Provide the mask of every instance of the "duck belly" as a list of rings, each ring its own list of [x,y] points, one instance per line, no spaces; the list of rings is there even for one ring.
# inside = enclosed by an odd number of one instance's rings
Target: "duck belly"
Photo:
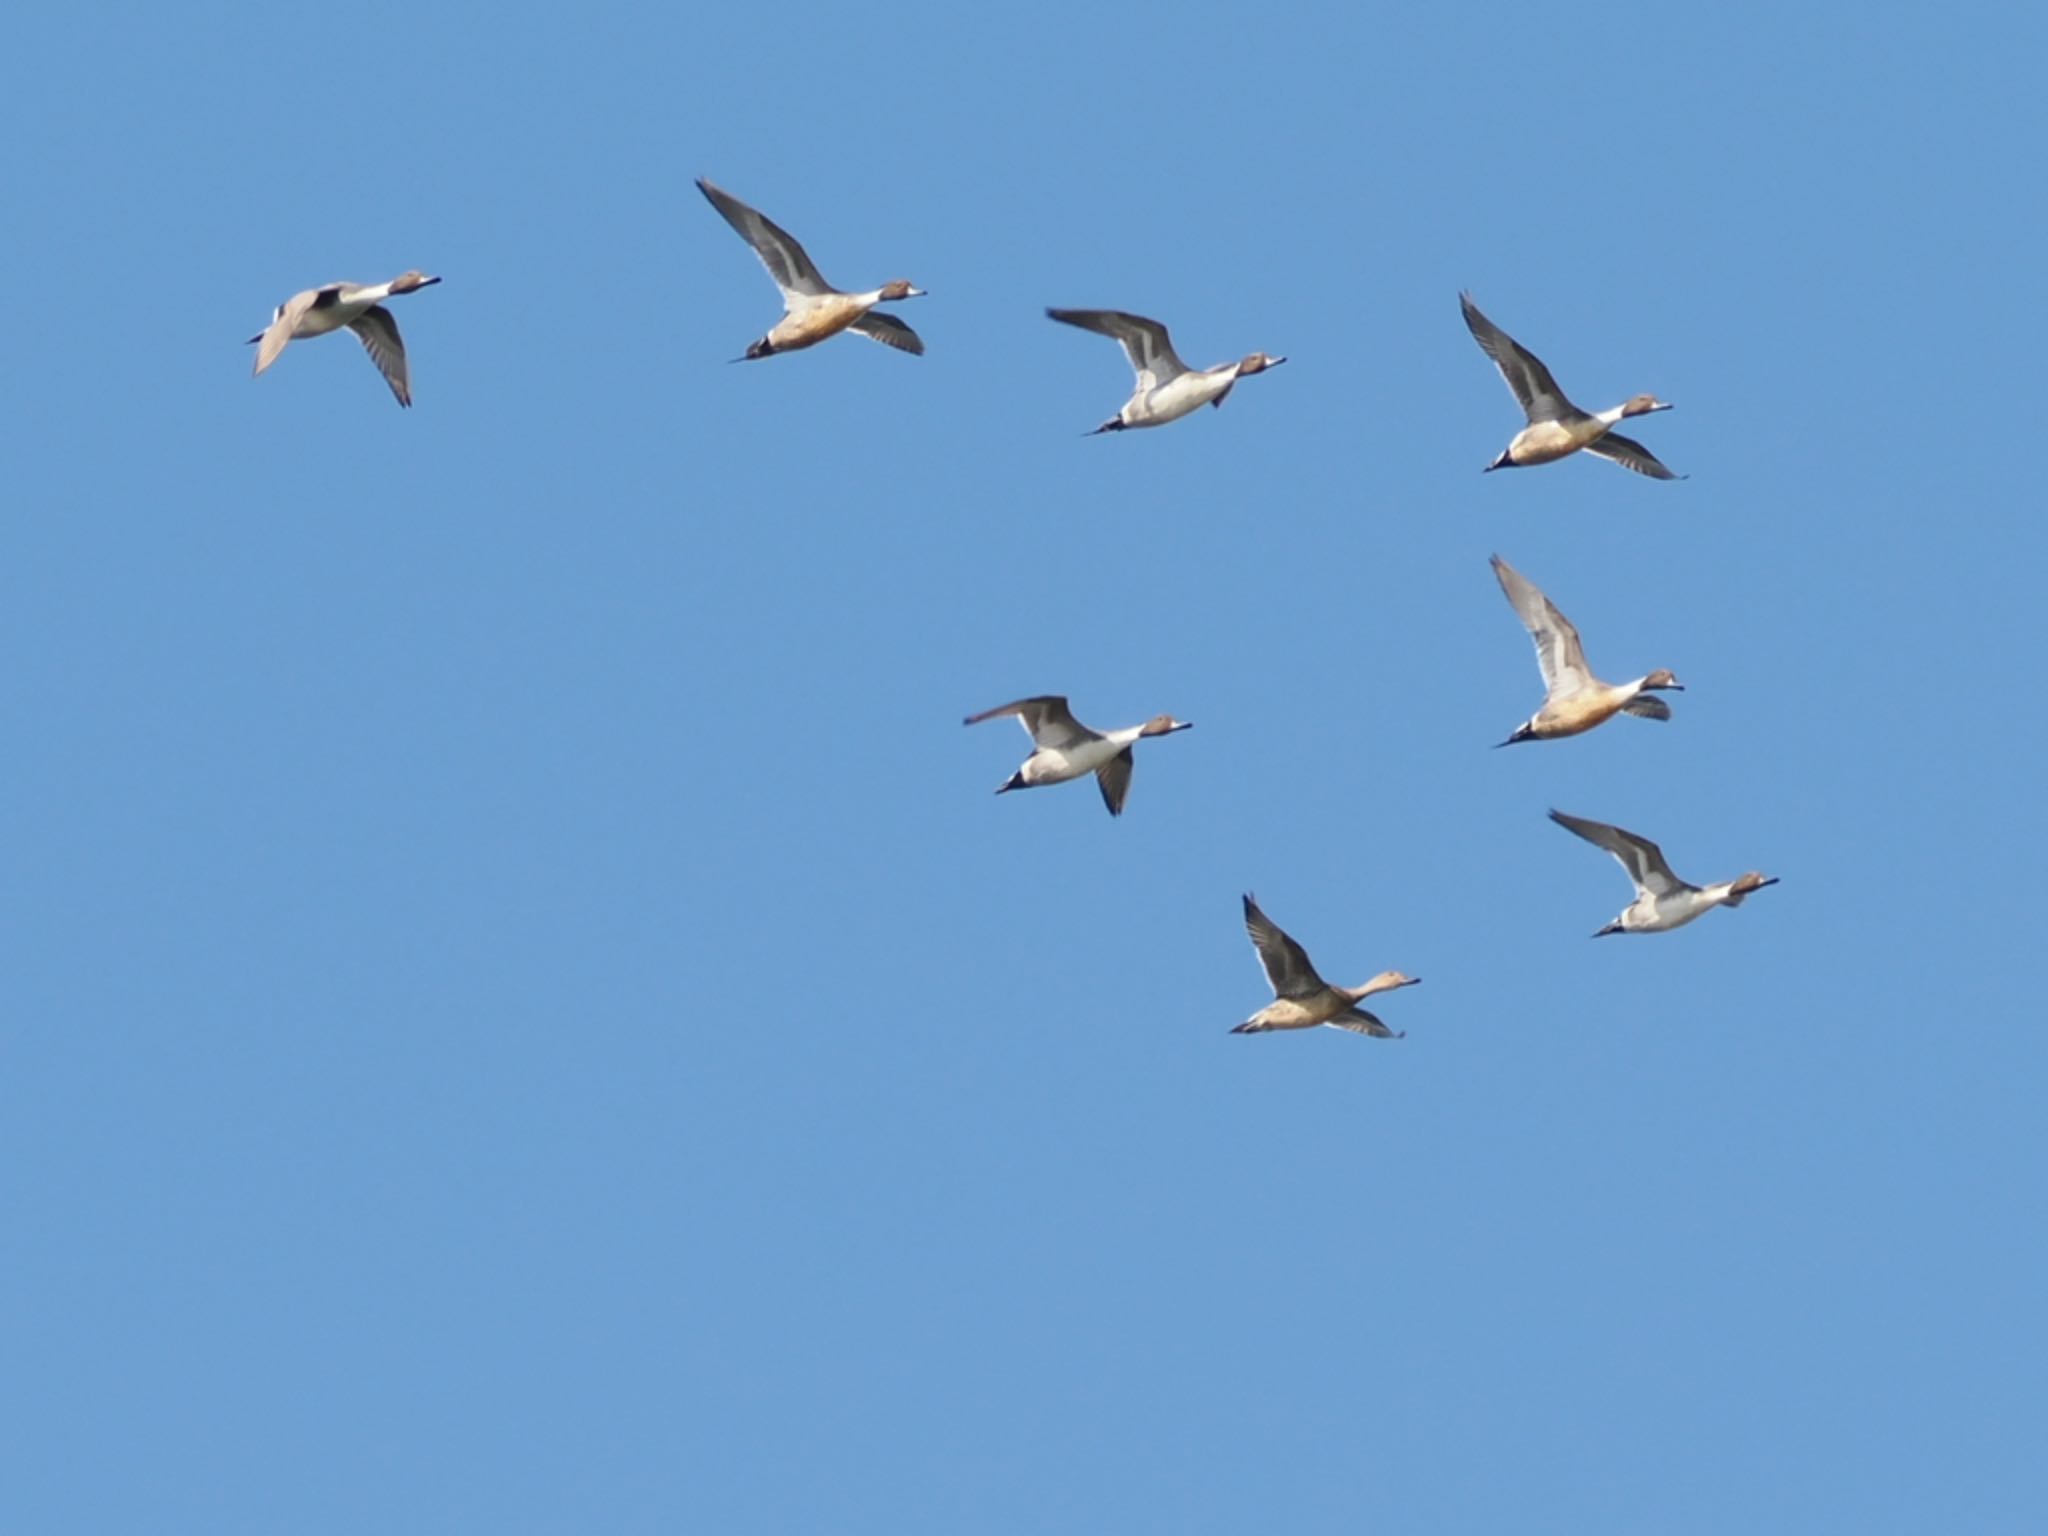
[[[1129,422],[1131,426],[1156,426],[1178,419],[1225,395],[1234,381],[1197,373],[1188,373],[1150,391],[1141,402],[1142,419]]]
[[[1639,931],[1662,932],[1674,930],[1695,920],[1718,903],[1710,900],[1703,900],[1699,892],[1683,892],[1652,904],[1646,920],[1630,923],[1630,927]]]
[[[1513,439],[1508,450],[1510,459],[1517,465],[1531,465],[1552,462],[1579,450],[1590,438],[1559,422],[1540,422],[1528,426]]]
[[[326,334],[344,328],[373,306],[369,303],[338,304],[309,309],[302,314],[293,332],[294,339],[303,339]]]
[[[1243,1027],[1246,1033],[1311,1028],[1325,1023],[1339,1011],[1336,1007],[1312,1005],[1296,999],[1279,999],[1258,1011]]]
[[[1027,763],[1024,770],[1027,781],[1034,784],[1060,782],[1092,773],[1113,759],[1123,750],[1124,744],[1108,740],[1097,740],[1077,744],[1063,749],[1044,749],[1035,754]]]
[[[866,312],[866,306],[843,295],[833,295],[830,301],[822,301],[786,315],[768,334],[767,338],[776,351],[796,350],[815,345],[847,329]]]
[[[1611,692],[1603,690],[1571,695],[1547,704],[1538,714],[1534,723],[1537,734],[1544,739],[1559,738],[1583,733],[1605,722],[1618,712],[1629,696],[1618,690]]]

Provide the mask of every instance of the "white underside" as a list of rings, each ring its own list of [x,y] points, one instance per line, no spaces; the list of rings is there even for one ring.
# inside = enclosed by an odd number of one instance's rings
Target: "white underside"
[[[1724,902],[1723,893],[1710,889],[1678,891],[1661,898],[1642,896],[1621,917],[1622,926],[1631,932],[1662,932],[1683,926]]]
[[[373,296],[357,300],[344,300],[325,308],[308,310],[300,319],[293,333],[295,340],[325,334],[345,327],[377,304],[378,298]]]
[[[1219,372],[1185,372],[1166,384],[1138,393],[1119,413],[1126,426],[1137,427],[1161,425],[1187,415],[1226,393],[1236,381],[1237,367],[1231,364]]]
[[[1119,755],[1129,742],[1110,737],[1083,743],[1064,750],[1042,749],[1027,760],[1022,769],[1025,782],[1031,784],[1064,782],[1093,772]]]

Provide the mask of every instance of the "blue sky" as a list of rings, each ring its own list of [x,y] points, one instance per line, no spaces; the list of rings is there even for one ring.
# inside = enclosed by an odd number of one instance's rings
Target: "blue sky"
[[[2040,851],[2038,380],[2025,351],[2041,246],[2039,12],[1639,6],[1550,37],[1519,7],[934,9],[530,7],[356,7],[336,26],[253,6],[25,11],[3,64],[12,342],[0,583],[6,849],[0,929],[0,1528],[26,1532],[1513,1531],[2029,1531],[2044,1503],[2042,1014],[2027,904]],[[777,312],[770,284],[689,181],[707,174],[789,227],[842,286],[912,278],[921,361],[851,338],[764,365],[724,366]],[[1457,316],[1463,287],[1592,407],[1647,389],[1677,404],[1639,435],[1689,481],[1661,486],[1590,460],[1482,477],[1519,418]],[[1675,721],[1493,753],[1540,696],[1530,649],[1486,566],[1496,550],[1549,590],[1610,677],[1673,667]],[[1263,348],[1293,361],[1164,431],[1083,440],[1130,385],[1112,345],[1042,319],[1047,303],[1155,314],[1197,365]],[[1386,1004],[1405,1041],[1225,1033],[1267,997],[1237,911],[1247,888],[1339,979],[1396,966],[1426,979]],[[1038,691],[1107,726],[1170,710],[1198,728],[1141,748],[1128,814],[1113,823],[1085,785],[994,799],[1027,743],[964,714]],[[446,283],[399,302],[418,406],[400,412],[350,339],[298,343],[258,382],[242,342],[296,288],[423,266]],[[1550,805],[1641,830],[1696,881],[1762,867],[1784,883],[1675,936],[1590,942],[1629,894],[1614,864],[1545,821]]]

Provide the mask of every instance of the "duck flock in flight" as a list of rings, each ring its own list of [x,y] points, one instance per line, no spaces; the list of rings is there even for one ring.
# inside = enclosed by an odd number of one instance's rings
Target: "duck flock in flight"
[[[926,350],[915,329],[879,307],[924,295],[904,278],[858,293],[831,287],[799,243],[764,214],[701,177],[696,186],[756,254],[783,297],[784,314],[734,362],[763,359],[816,345],[848,330],[915,356]],[[1648,393],[1595,413],[1568,400],[1543,362],[1497,326],[1463,293],[1459,301],[1466,326],[1513,393],[1527,420],[1487,470],[1547,465],[1581,450],[1656,480],[1680,479],[1641,443],[1612,430],[1622,420],[1672,409]],[[1498,746],[1557,739],[1593,730],[1618,714],[1666,722],[1672,710],[1656,693],[1683,690],[1673,672],[1660,667],[1621,685],[1604,682],[1590,670],[1578,631],[1542,590],[1496,554],[1491,563],[1506,599],[1533,639],[1546,693],[1541,707]],[[1286,362],[1260,351],[1205,369],[1191,369],[1176,353],[1163,323],[1123,311],[1048,308],[1048,317],[1118,341],[1136,374],[1132,397],[1094,433],[1163,426],[1208,405],[1220,407],[1238,382]],[[1129,793],[1136,742],[1191,728],[1167,713],[1119,730],[1098,731],[1078,722],[1064,696],[1021,699],[966,717],[965,725],[1015,717],[1032,740],[1033,752],[996,793],[1095,778],[1110,816],[1121,816]],[[1353,988],[1324,982],[1304,950],[1246,894],[1242,899],[1246,929],[1275,997],[1230,1032],[1246,1034],[1327,1026],[1377,1038],[1402,1037],[1359,1005],[1365,998],[1420,982],[1394,969]],[[413,404],[405,346],[386,301],[442,281],[414,269],[381,284],[335,282],[295,294],[276,309],[270,325],[253,337],[256,376],[272,367],[288,343],[346,328],[354,332],[402,407]],[[1754,871],[1705,887],[1679,880],[1655,842],[1616,826],[1552,809],[1556,824],[1616,857],[1635,889],[1634,900],[1594,935],[1669,932],[1720,906],[1734,907],[1776,879]]]

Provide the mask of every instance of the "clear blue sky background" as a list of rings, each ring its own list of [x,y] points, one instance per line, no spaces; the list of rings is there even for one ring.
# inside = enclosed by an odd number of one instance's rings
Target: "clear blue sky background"
[[[0,64],[10,310],[0,571],[5,857],[0,863],[0,1530],[128,1533],[2036,1530],[2046,1498],[2040,865],[2040,10],[1612,6],[1561,29],[1524,7],[742,7],[25,7]],[[723,365],[776,316],[771,285],[689,181],[706,173],[788,225],[843,287],[914,279],[922,361],[852,339],[761,365]],[[1519,418],[1457,317],[1464,286],[1591,407],[1649,388],[1678,404],[1639,432],[1689,482],[1657,485],[1593,460],[1482,477]],[[1497,549],[1555,596],[1610,677],[1674,667],[1676,720],[1493,753],[1540,697],[1531,651],[1486,566]],[[1158,315],[1198,365],[1266,348],[1294,361],[1165,431],[1084,440],[1130,386],[1111,344],[1042,319],[1048,302]],[[1248,888],[1341,980],[1396,966],[1427,978],[1386,1005],[1407,1040],[1226,1034],[1267,996],[1237,912]],[[1112,823],[1086,785],[994,799],[1027,742],[963,714],[1045,690],[1104,727],[1171,710],[1199,728],[1140,750],[1129,814]],[[294,289],[418,265],[447,282],[398,304],[419,403],[401,412],[350,338],[299,343],[255,383],[244,341]],[[1629,894],[1614,863],[1545,822],[1552,804],[1647,832],[1697,881],[1762,867],[1784,884],[1671,937],[1590,942]]]

